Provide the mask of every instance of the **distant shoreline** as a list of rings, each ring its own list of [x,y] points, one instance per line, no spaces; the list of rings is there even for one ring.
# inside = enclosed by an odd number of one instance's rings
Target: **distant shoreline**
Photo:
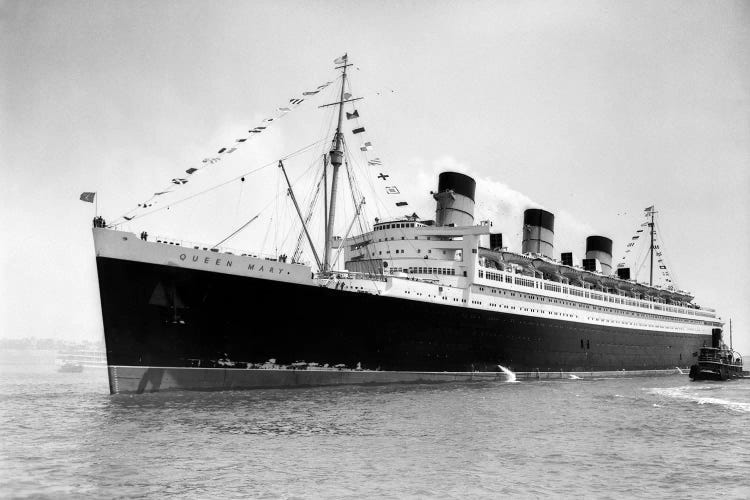
[[[75,341],[50,338],[24,337],[26,338],[0,338],[0,349],[7,350],[11,349],[32,350],[73,350],[80,349],[105,351],[105,345],[103,341],[89,341],[85,340]]]

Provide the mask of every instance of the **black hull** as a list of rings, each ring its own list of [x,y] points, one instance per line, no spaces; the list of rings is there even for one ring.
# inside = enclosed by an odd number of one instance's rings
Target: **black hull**
[[[718,365],[714,363],[699,363],[691,366],[689,376],[693,380],[705,380],[724,381],[743,378],[743,372],[741,367],[726,365]]]
[[[226,368],[225,357],[235,363],[236,368],[273,359],[284,365],[300,361],[392,372],[496,372],[498,364],[519,372],[572,372],[673,369],[684,365],[710,336],[634,330],[501,313],[295,284],[102,257],[97,259],[108,365],[121,366]]]

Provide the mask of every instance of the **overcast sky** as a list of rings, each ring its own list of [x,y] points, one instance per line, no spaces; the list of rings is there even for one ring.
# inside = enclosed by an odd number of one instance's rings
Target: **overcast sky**
[[[456,168],[478,179],[479,216],[492,218],[511,249],[520,249],[520,212],[537,205],[556,213],[556,249],[583,254],[586,234],[601,234],[613,238],[617,261],[641,220],[643,207],[657,205],[668,262],[680,287],[694,292],[698,303],[717,308],[724,318],[734,318],[735,344],[750,355],[750,237],[750,1],[467,1],[463,2],[203,1],[23,1],[0,2],[0,140],[3,244],[0,257],[0,337],[101,338],[102,332],[90,222],[94,207],[77,199],[82,190],[99,192],[99,212],[110,221],[118,218],[219,148],[231,143],[292,98],[336,77],[332,60],[347,51],[356,65],[351,75],[353,92],[366,98],[356,105],[383,168],[359,170],[362,186],[378,185],[374,175],[385,170],[417,213],[430,218],[437,172]],[[271,167],[194,200],[130,223],[123,228],[214,244],[265,206],[271,207],[230,245],[272,252],[289,241],[277,221],[293,216],[286,201],[273,202],[279,184],[278,169]],[[162,205],[270,162],[320,138],[330,113],[316,108],[330,98],[330,86],[221,162],[195,177]],[[398,215],[389,197],[383,202],[367,199],[369,216]],[[301,177],[319,150],[289,162],[290,176]]]

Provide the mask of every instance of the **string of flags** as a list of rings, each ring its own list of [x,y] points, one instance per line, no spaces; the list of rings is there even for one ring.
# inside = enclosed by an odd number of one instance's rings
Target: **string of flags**
[[[359,123],[360,115],[359,110],[355,109],[351,112],[346,112],[346,116],[347,120],[356,120],[356,125],[351,129],[352,134],[361,138],[360,147],[360,151],[364,152],[367,159],[368,166],[381,167],[383,163],[380,157],[370,157],[366,154],[374,150],[374,146],[371,140],[367,137],[366,128]],[[401,193],[398,187],[390,180],[390,174],[380,172],[377,178],[386,184],[384,188],[386,195],[400,195]],[[408,202],[399,200],[394,202],[396,207],[408,206]],[[345,94],[346,99],[352,96],[349,94]]]
[[[652,205],[644,210],[647,221],[640,224],[639,228],[632,237],[630,242],[626,246],[625,255],[622,256],[621,261],[617,267],[624,267],[628,258],[628,254],[635,251],[635,247],[643,235],[645,227],[651,227],[652,223],[650,218],[655,206]],[[671,286],[673,282],[673,280],[669,270],[661,247],[661,243],[656,243],[657,232],[654,226],[653,231],[655,242],[653,248],[659,273],[663,280]],[[649,230],[648,235],[650,239],[651,230]]]
[[[326,81],[315,89],[302,92],[302,97],[294,97],[288,100],[288,104],[278,107],[272,115],[262,120],[258,126],[248,129],[247,133],[238,137],[230,144],[222,147],[213,155],[203,158],[198,165],[189,167],[184,171],[187,177],[183,176],[174,177],[166,187],[159,191],[153,193],[149,198],[142,202],[121,217],[125,220],[133,220],[131,214],[139,209],[148,208],[158,203],[158,197],[173,192],[175,188],[188,184],[191,176],[208,167],[219,163],[228,155],[232,154],[253,137],[264,132],[268,127],[289,113],[293,111],[309,97],[316,95],[331,85],[334,81]]]

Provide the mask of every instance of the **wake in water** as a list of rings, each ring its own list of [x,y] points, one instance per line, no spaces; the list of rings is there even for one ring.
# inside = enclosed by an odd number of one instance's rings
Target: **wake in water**
[[[658,396],[692,402],[701,405],[714,405],[738,412],[746,413],[750,413],[750,401],[737,401],[732,392],[733,387],[723,386],[697,386],[692,385],[687,386],[664,388],[654,388],[649,390],[650,393]],[[707,397],[697,391],[707,391],[707,390],[723,392],[726,397]],[[734,399],[727,399],[726,395],[733,398]]]
[[[515,373],[503,366],[498,364],[498,368],[506,375],[506,382],[510,383],[515,382],[517,382]]]

